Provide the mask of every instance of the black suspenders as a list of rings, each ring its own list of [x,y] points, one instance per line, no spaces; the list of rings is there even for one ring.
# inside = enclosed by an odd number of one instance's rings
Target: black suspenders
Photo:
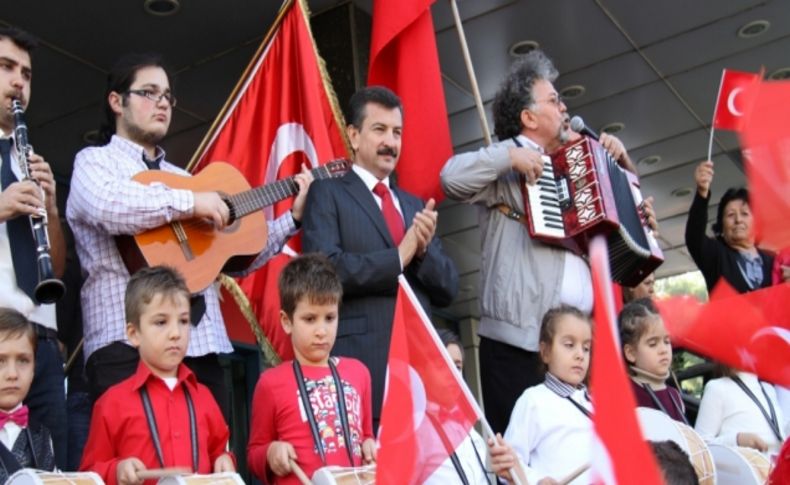
[[[144,384],[139,390],[151,437],[157,458],[161,467],[165,468],[164,456],[153,409],[150,397]],[[192,458],[192,464],[193,472],[197,473],[199,469],[199,456],[196,414],[192,399],[185,382],[181,382],[187,405],[189,418]]]
[[[769,408],[770,416],[754,394],[737,375],[731,378],[757,406],[765,418],[774,434],[780,443],[783,441],[782,435],[779,426],[778,421],[774,407],[768,395],[763,386],[761,381],[758,380],[758,385],[763,393]]]
[[[658,408],[660,411],[669,416],[667,409],[666,409],[658,398],[653,389],[647,384],[642,383],[642,386],[648,394],[653,402]],[[684,424],[689,425],[689,424],[681,406],[676,401],[672,393],[668,391],[669,393],[669,397],[673,404],[675,408],[683,419]]]
[[[318,427],[306,387],[304,380],[304,376],[299,363],[297,360],[293,360],[293,368],[303,407],[305,413],[310,427],[313,440],[322,463],[326,466],[326,458]],[[349,424],[344,389],[338,371],[331,358],[329,361],[329,367],[334,380],[337,400],[338,405],[336,411],[341,421],[345,442],[345,446],[349,460],[349,466],[354,466],[352,437]]]

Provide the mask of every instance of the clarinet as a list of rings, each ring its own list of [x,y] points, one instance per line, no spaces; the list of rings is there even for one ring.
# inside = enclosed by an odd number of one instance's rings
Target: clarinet
[[[42,304],[53,303],[60,299],[65,293],[65,284],[55,277],[50,252],[50,242],[48,232],[48,217],[45,209],[38,215],[29,216],[34,241],[36,245],[38,281],[34,291],[35,299]],[[28,144],[27,127],[23,117],[24,111],[21,102],[15,98],[12,102],[12,110],[15,124],[14,137],[18,162],[25,180],[32,180],[38,184],[30,175],[29,156],[32,152],[32,147]],[[42,188],[42,200],[44,197],[44,193]]]

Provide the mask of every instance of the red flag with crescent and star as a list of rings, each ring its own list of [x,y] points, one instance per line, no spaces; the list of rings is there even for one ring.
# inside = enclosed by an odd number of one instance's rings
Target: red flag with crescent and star
[[[720,86],[713,118],[713,128],[718,129],[734,131],[740,131],[741,129],[744,116],[748,110],[748,103],[744,95],[750,85],[759,81],[760,75],[752,73],[724,69],[722,75]]]
[[[251,186],[256,187],[298,173],[303,163],[312,168],[332,160],[348,156],[340,112],[333,101],[335,97],[327,74],[323,69],[310,29],[307,9],[303,0],[291,0],[284,3],[277,18],[217,119],[190,163],[190,171],[197,172],[213,161],[226,161],[241,171]],[[285,360],[293,357],[290,341],[280,327],[277,281],[280,271],[290,258],[301,251],[300,238],[292,238],[281,253],[256,272],[237,280],[248,302],[241,301],[240,306],[251,310],[278,357]],[[267,219],[271,220],[290,210],[293,198],[282,201],[266,209]]]
[[[377,460],[376,483],[380,485],[407,485],[423,483],[453,452],[467,436],[482,413],[451,360],[426,314],[404,277],[400,275],[388,361],[385,395],[382,409]]]
[[[754,373],[764,380],[790,388],[790,314],[787,310],[787,303],[790,299],[790,284],[785,283],[740,295],[722,278],[712,291],[710,300],[706,305],[690,296],[678,296],[656,302],[674,345],[686,348],[694,352],[736,368]]]

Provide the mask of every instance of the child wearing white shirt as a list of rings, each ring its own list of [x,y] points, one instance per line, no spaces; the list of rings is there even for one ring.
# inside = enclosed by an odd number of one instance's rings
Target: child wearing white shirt
[[[723,445],[749,447],[768,454],[777,453],[787,435],[787,421],[778,403],[774,385],[759,380],[754,374],[737,371],[721,366],[724,377],[711,380],[705,386],[695,425],[695,429],[705,441]]]
[[[0,483],[4,483],[14,472],[22,468],[33,468],[50,471],[55,469],[54,455],[49,431],[45,427],[28,422],[28,409],[22,403],[28,392],[33,379],[35,364],[35,352],[38,339],[34,327],[21,313],[9,308],[0,308],[0,444]]]
[[[540,357],[548,369],[544,383],[527,389],[517,401],[505,434],[505,440],[510,443],[518,456],[525,464],[526,476],[530,484],[548,485],[557,483],[580,467],[590,463],[593,432],[591,417],[592,407],[584,383],[590,363],[591,333],[591,323],[589,317],[574,307],[562,306],[551,310],[544,316],[540,334]],[[570,483],[575,484],[586,484],[590,482],[589,473],[585,472]]]

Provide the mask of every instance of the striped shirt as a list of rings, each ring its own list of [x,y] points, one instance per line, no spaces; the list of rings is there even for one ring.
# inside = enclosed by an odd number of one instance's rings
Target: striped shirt
[[[583,383],[576,387],[562,381],[549,372],[546,372],[544,384],[547,388],[563,398],[583,397],[583,400],[590,401],[586,386]]]
[[[81,291],[81,298],[83,314],[84,350],[86,360],[94,351],[117,341],[126,341],[124,298],[129,275],[116,246],[114,236],[136,234],[192,215],[194,203],[193,193],[188,190],[172,189],[160,183],[145,185],[130,180],[138,173],[147,169],[142,157],[143,147],[116,135],[104,147],[87,147],[76,155],[66,214],[75,238],[77,252],[86,279]],[[195,357],[213,353],[227,353],[233,351],[225,329],[218,298],[218,289],[213,285],[202,292],[206,302],[206,312],[199,325],[192,330],[187,355]],[[281,250],[285,242],[296,230],[290,211],[268,224],[268,244],[245,272],[250,272],[260,267]],[[161,170],[182,175],[190,175],[186,171],[162,159]],[[157,159],[165,154],[159,147]]]

